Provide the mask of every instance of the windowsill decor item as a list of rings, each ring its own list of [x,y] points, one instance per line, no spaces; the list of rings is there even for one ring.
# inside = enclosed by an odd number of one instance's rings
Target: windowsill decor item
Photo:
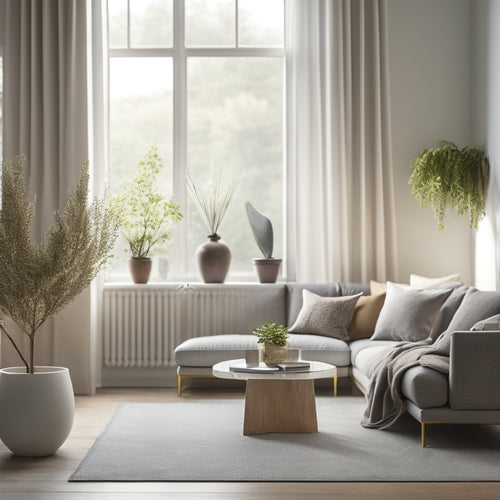
[[[254,258],[253,261],[259,281],[262,283],[275,283],[277,278],[282,260],[273,258],[272,256],[273,250],[273,230],[271,220],[255,209],[251,203],[247,202],[245,205],[248,219],[256,242],[264,258]]]
[[[88,206],[88,166],[84,166],[77,184],[69,196],[64,210],[56,212],[54,222],[38,242],[33,242],[30,235],[36,205],[27,199],[23,156],[18,156],[14,160],[2,162],[2,209],[0,215],[0,265],[2,272],[0,283],[0,328],[19,356],[25,366],[0,369],[0,438],[14,454],[26,456],[43,456],[52,454],[62,445],[72,428],[74,409],[73,389],[68,369],[61,367],[35,366],[35,341],[40,328],[43,324],[75,299],[92,281],[105,264],[118,234],[119,219],[114,211],[105,205],[104,200],[95,198]],[[17,325],[18,329],[8,326],[8,319]],[[24,339],[28,347],[24,352]]]
[[[259,344],[263,345],[263,361],[267,364],[274,364],[287,361],[288,357],[287,330],[285,326],[273,323],[264,322],[261,326],[255,329],[252,333],[259,338],[258,343]]]
[[[460,216],[469,211],[470,228],[477,228],[479,220],[485,215],[485,198],[488,184],[489,164],[487,156],[476,146],[467,146],[460,149],[453,143],[449,141],[440,141],[439,146],[422,150],[411,163],[414,170],[409,180],[413,195],[422,207],[431,206],[439,228],[444,230],[444,221],[446,209],[450,205]]]
[[[220,240],[219,229],[229,206],[235,194],[238,184],[238,180],[233,180],[224,186],[222,182],[221,173],[216,174],[212,166],[211,182],[203,191],[188,174],[187,181],[187,187],[190,195],[209,231],[208,241],[199,246],[196,252],[196,258],[201,277],[205,283],[224,283],[231,261],[231,252],[228,246]]]
[[[172,237],[172,231],[173,225],[181,221],[183,217],[179,205],[171,201],[167,201],[166,197],[159,192],[158,185],[158,176],[163,165],[156,148],[152,146],[146,154],[143,160],[139,162],[138,169],[132,181],[126,182],[122,185],[122,193],[113,197],[112,205],[120,215],[122,220],[122,232],[128,243],[131,254],[129,266],[133,281],[137,284],[146,284],[149,280],[152,263],[150,256],[154,251],[163,246],[164,252]]]

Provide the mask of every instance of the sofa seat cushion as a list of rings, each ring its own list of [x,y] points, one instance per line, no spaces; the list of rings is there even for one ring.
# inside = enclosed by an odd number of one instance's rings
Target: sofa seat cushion
[[[401,384],[401,389],[404,396],[420,408],[432,408],[445,405],[448,401],[448,376],[442,373],[427,367],[416,366],[407,370],[403,376]]]
[[[315,335],[303,334],[296,334],[290,333],[288,337],[289,348],[300,349],[302,359],[314,361],[320,361],[333,364],[338,367],[350,365],[350,352],[349,345],[345,342],[341,340],[333,338]]]
[[[448,401],[448,376],[430,368],[420,366],[416,366],[406,370],[401,381],[401,391],[404,397],[410,400],[420,408],[430,408],[445,405]],[[362,375],[359,381],[367,391],[369,387],[368,377],[366,377],[367,367],[376,356],[392,347],[391,345],[378,345],[367,347],[358,352],[353,365],[357,369],[353,372]]]
[[[237,335],[217,335],[191,338],[179,345],[174,352],[176,364],[180,366],[203,367],[210,367],[221,361],[244,358],[246,349],[257,349],[257,337],[253,335]],[[349,346],[344,342],[333,338],[304,334],[290,334],[288,338],[289,347],[293,349],[301,349],[301,355],[303,359],[326,362],[339,366],[349,366],[350,362],[349,353]]]
[[[365,349],[368,349],[374,347],[382,346],[387,348],[392,347],[400,342],[394,341],[382,340],[360,339],[350,343],[350,353],[351,365],[356,366],[355,360],[356,360],[358,354]]]
[[[191,338],[185,341],[175,348],[174,354],[177,365],[183,366],[204,367],[210,367],[219,362],[231,359],[239,359],[245,357],[245,351],[251,349],[257,349],[257,338],[255,335],[241,334],[229,334],[227,335],[220,335],[197,337]]]

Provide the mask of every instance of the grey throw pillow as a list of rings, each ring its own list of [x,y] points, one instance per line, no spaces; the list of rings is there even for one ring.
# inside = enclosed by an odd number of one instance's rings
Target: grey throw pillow
[[[330,297],[321,297],[304,288],[303,293],[303,305],[294,324],[287,330],[291,333],[313,334],[331,337],[345,341],[349,341],[349,336],[347,330],[351,322],[355,307],[358,300],[362,293],[352,296]]]
[[[386,299],[379,316],[372,339],[377,340],[410,341],[414,342],[426,339],[430,336],[436,321],[440,320],[438,314],[443,304],[450,295],[453,290],[427,290],[407,288],[388,282]]]
[[[452,319],[446,331],[450,332],[457,331],[469,330],[477,323],[500,313],[500,292],[494,291],[482,291],[471,287],[469,289]]]

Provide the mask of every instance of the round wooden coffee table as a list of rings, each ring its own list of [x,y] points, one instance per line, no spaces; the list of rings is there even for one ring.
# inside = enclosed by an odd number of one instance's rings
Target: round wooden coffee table
[[[336,366],[322,362],[310,361],[310,369],[306,372],[288,372],[254,373],[230,371],[230,366],[245,365],[245,359],[222,361],[213,366],[213,375],[219,378],[239,380],[246,380],[245,409],[243,435],[252,435],[275,432],[288,433],[312,433],[318,431],[314,384],[314,379],[327,378],[333,377],[336,381],[337,371]]]

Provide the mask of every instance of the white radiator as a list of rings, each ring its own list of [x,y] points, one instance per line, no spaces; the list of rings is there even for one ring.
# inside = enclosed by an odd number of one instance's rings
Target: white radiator
[[[267,305],[273,306],[272,296],[278,295],[277,305],[284,301],[279,296],[284,292],[278,287],[270,287],[265,293],[254,287],[246,288],[226,285],[218,286],[186,286],[149,288],[135,287],[130,289],[110,288],[103,291],[103,345],[104,365],[110,367],[162,367],[175,365],[173,352],[176,346],[188,338],[207,335],[233,333],[249,333],[249,318],[257,327],[263,320],[280,321],[285,316],[283,311],[266,312]],[[259,308],[259,313],[255,314],[254,305],[264,303]]]

